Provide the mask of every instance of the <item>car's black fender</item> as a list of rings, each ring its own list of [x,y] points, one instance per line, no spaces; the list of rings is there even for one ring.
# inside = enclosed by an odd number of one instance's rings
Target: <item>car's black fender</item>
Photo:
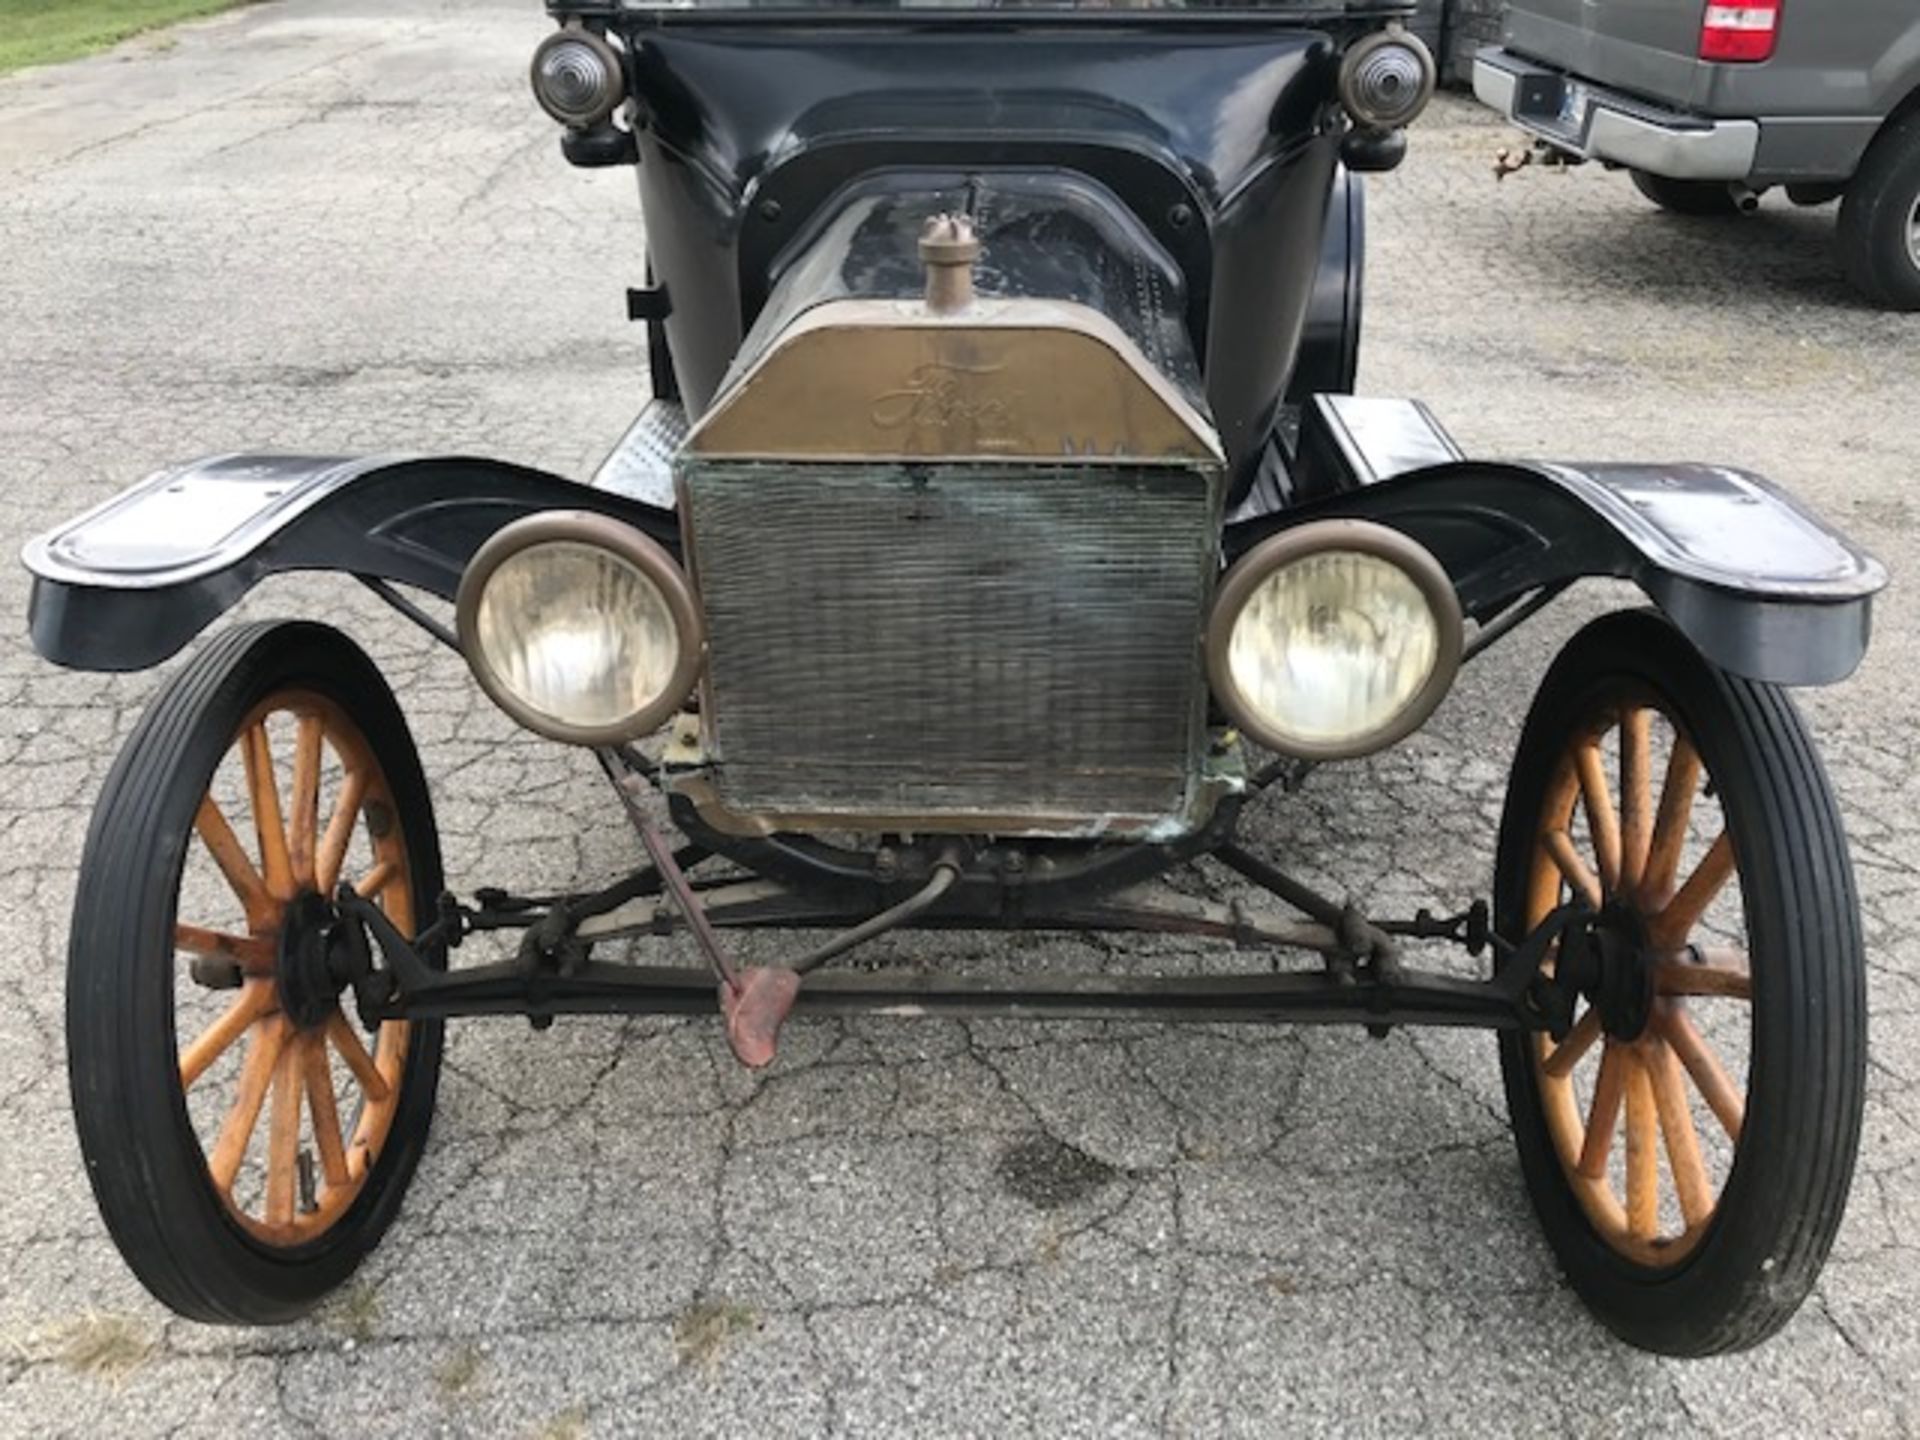
[[[1787,494],[1759,476],[1719,465],[1461,461],[1413,470],[1227,528],[1225,550],[1229,561],[1275,532],[1319,518],[1352,517],[1375,520],[1412,536],[1437,556],[1449,574],[1467,616],[1484,621],[1536,590],[1588,576],[1632,580],[1710,660],[1740,676],[1787,685],[1829,684],[1850,675],[1864,655],[1870,635],[1871,597],[1887,583],[1884,569]]]
[[[1271,533],[1318,518],[1351,516],[1384,522],[1422,542],[1445,566],[1468,616],[1484,621],[1539,588],[1589,575],[1633,580],[1711,660],[1740,675],[1787,684],[1829,684],[1855,669],[1869,641],[1871,598],[1885,583],[1884,570],[1795,501],[1757,476],[1719,466],[1460,462],[1411,471],[1227,527],[1222,548],[1229,562]],[[33,645],[47,659],[75,668],[113,671],[145,668],[169,657],[266,575],[297,570],[332,570],[404,583],[450,599],[472,554],[498,527],[537,510],[584,509],[632,524],[677,555],[680,528],[673,512],[540,471],[469,458],[363,459],[221,456],[157,474],[88,513],[28,543],[23,558],[35,577],[30,616]]]
[[[30,607],[30,633],[38,653],[58,664],[85,670],[123,671],[147,668],[175,653],[266,575],[299,570],[332,570],[408,584],[451,600],[472,553],[501,526],[530,513],[558,509],[591,510],[634,525],[678,555],[680,530],[672,512],[535,469],[467,457],[373,458],[224,455],[159,472],[82,516],[28,543],[22,557],[35,576]]]

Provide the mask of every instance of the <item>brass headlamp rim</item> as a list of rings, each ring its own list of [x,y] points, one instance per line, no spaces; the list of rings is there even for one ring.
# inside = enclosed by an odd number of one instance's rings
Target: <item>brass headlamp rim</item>
[[[1310,521],[1270,536],[1243,555],[1220,580],[1204,637],[1208,681],[1223,710],[1249,739],[1273,752],[1304,760],[1327,761],[1357,758],[1390,747],[1422,726],[1451,688],[1464,654],[1464,618],[1458,596],[1444,567],[1427,548],[1403,533],[1376,522],[1354,519]],[[1309,556],[1330,553],[1358,553],[1388,562],[1408,577],[1426,600],[1437,628],[1438,649],[1432,670],[1420,688],[1387,724],[1341,741],[1314,741],[1291,735],[1271,724],[1243,695],[1233,677],[1229,656],[1235,624],[1256,590],[1277,572]]]
[[[456,631],[462,653],[477,683],[493,702],[516,723],[545,738],[585,747],[624,743],[656,732],[678,713],[696,687],[705,663],[706,645],[702,613],[683,570],[663,546],[639,530],[611,517],[586,511],[558,510],[534,513],[505,525],[479,547],[463,572],[456,596]],[[658,697],[630,715],[606,726],[574,725],[527,704],[504,683],[488,661],[478,635],[478,614],[487,584],[506,561],[532,548],[564,542],[605,551],[639,571],[661,593],[680,642],[675,667]]]

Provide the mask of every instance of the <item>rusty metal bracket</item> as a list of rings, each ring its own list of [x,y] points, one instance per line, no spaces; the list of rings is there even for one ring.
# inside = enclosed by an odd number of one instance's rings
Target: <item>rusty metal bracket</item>
[[[641,780],[624,757],[603,746],[595,753],[663,883],[719,983],[718,1002],[730,1048],[743,1065],[758,1070],[775,1059],[779,1032],[799,995],[801,976],[787,967],[757,967],[743,972],[732,964],[702,903],[663,837],[642,810],[631,787]]]

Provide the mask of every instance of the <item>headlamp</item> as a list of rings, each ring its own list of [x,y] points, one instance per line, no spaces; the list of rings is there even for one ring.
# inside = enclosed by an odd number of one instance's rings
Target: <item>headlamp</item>
[[[678,564],[658,543],[631,526],[587,512],[544,512],[506,525],[480,548],[462,576],[456,603],[460,647],[483,690],[513,718],[536,733],[573,744],[598,745],[632,740],[658,729],[679,710],[694,686],[703,661],[703,637],[698,610]]]
[[[1462,614],[1449,578],[1430,552],[1398,531],[1358,519],[1307,523],[1275,535],[1248,552],[1222,578],[1209,627],[1207,645],[1209,677],[1222,708],[1247,735],[1269,749],[1304,759],[1338,759],[1371,753],[1404,737],[1424,721],[1443,698],[1460,663],[1464,634]]]

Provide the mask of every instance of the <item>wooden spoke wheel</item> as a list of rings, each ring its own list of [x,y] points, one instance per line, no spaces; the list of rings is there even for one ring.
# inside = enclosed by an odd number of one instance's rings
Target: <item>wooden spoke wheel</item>
[[[1708,928],[1708,911],[1739,936],[1737,865],[1717,800],[1708,794],[1700,754],[1656,695],[1625,684],[1566,743],[1540,815],[1527,897],[1526,926],[1535,926],[1569,897],[1584,898],[1597,917],[1584,936],[1590,987],[1570,1033],[1559,1041],[1535,1036],[1535,1077],[1550,1132],[1573,1192],[1597,1232],[1619,1252],[1648,1267],[1676,1264],[1697,1244],[1712,1219],[1744,1118],[1749,1016],[1717,1014],[1704,1026],[1698,1012],[1719,1002],[1742,1013],[1751,1001],[1751,980],[1746,950]],[[1719,1144],[1703,1144],[1699,1123],[1702,1109],[1720,1126]],[[1739,1055],[1730,1065],[1722,1046]]]
[[[1786,1323],[1818,1273],[1842,1215],[1859,1134],[1865,1059],[1864,972],[1857,901],[1835,802],[1801,718],[1784,692],[1719,672],[1660,618],[1635,613],[1606,617],[1578,635],[1551,670],[1529,716],[1512,778],[1501,836],[1495,909],[1502,933],[1518,939],[1567,901],[1584,901],[1589,915],[1557,944],[1545,966],[1581,996],[1568,1034],[1503,1036],[1503,1070],[1524,1173],[1549,1237],[1576,1289],[1627,1340],[1665,1353],[1702,1354],[1751,1345]]]
[[[386,777],[364,734],[340,705],[315,691],[287,688],[259,701],[241,723],[229,754],[237,766],[253,854],[240,839],[217,792],[218,773],[197,807],[193,829],[240,911],[238,924],[175,922],[175,945],[195,983],[232,995],[215,1017],[194,1016],[191,1037],[175,1022],[181,1086],[190,1092],[238,1050],[234,1082],[221,1088],[217,1131],[204,1147],[210,1178],[235,1217],[260,1240],[283,1247],[310,1240],[338,1221],[364,1186],[397,1112],[410,1026],[385,1022],[370,1047],[340,1005],[338,987],[327,978],[322,928],[333,914],[329,903],[359,843],[366,853],[352,887],[381,906],[404,934],[414,930],[411,868]],[[260,1150],[252,1185],[241,1185],[253,1150]]]
[[[311,624],[244,627],[217,637],[160,693],[118,759],[95,813],[82,866],[69,956],[68,1035],[76,1118],[89,1170],[110,1231],[137,1274],[160,1299],[192,1318],[265,1324],[297,1317],[346,1277],[390,1221],[419,1156],[431,1113],[442,1038],[438,1024],[388,1022],[366,1035],[327,939],[342,882],[381,907],[402,933],[411,933],[441,888],[438,848],[426,786],[399,708],[369,659],[337,631]]]

